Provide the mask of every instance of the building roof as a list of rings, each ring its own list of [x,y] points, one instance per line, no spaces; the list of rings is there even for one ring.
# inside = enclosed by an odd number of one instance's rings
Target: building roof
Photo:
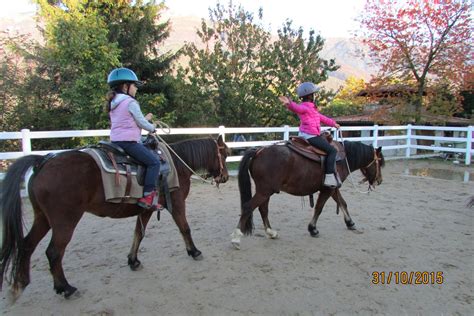
[[[376,124],[383,125],[389,125],[389,121],[381,119],[376,115],[375,111],[371,111],[370,113],[365,113],[356,115],[352,115],[335,117],[334,118],[340,125],[347,126],[371,126]],[[457,117],[452,117],[441,115],[435,115],[427,113],[423,113],[419,124],[425,125],[442,126],[464,127],[465,126],[474,125],[474,119],[469,119]],[[404,124],[411,123],[413,122],[407,122]]]
[[[370,88],[362,90],[356,96],[367,97],[383,98],[390,97],[396,97],[405,95],[410,94],[417,94],[417,89],[413,87],[405,85],[392,85],[388,86],[383,86],[374,88]],[[428,94],[424,90],[423,94],[424,96]]]

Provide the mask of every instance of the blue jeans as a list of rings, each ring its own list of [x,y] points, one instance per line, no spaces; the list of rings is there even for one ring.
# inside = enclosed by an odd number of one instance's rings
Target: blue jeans
[[[334,147],[330,145],[326,139],[326,138],[320,136],[316,136],[308,139],[307,140],[311,145],[324,151],[327,153],[327,157],[325,165],[325,173],[328,174],[333,174],[335,171],[335,163],[337,151]]]
[[[158,180],[160,167],[160,162],[159,158],[152,153],[150,149],[146,148],[142,143],[140,143],[129,141],[116,141],[112,142],[118,145],[124,149],[126,153],[136,160],[142,163],[146,168],[144,183],[144,193],[148,193],[153,191],[157,189],[158,184]]]

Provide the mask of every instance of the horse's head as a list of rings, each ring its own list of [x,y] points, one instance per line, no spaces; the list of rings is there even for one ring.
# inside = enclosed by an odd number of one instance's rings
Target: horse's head
[[[364,176],[365,177],[364,182],[367,181],[369,182],[369,187],[374,187],[381,184],[383,180],[381,170],[385,163],[384,158],[382,152],[382,147],[378,147],[378,148],[374,150],[373,160],[366,166],[361,168],[360,169]]]
[[[216,141],[216,158],[214,163],[208,171],[210,176],[212,176],[217,185],[220,183],[224,183],[228,180],[229,176],[226,164],[226,159],[229,153],[229,150],[227,146],[224,142],[222,135],[220,135]]]

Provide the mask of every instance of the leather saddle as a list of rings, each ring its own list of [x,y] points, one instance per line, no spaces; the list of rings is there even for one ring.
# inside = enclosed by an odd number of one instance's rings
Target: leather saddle
[[[292,150],[301,155],[309,159],[317,162],[321,162],[327,155],[327,153],[313,146],[305,139],[301,137],[295,136],[291,136],[289,140],[286,145]],[[334,142],[331,134],[326,132],[321,135],[326,138],[330,145],[334,147],[337,151],[336,162],[343,160],[346,156],[343,146],[338,142]]]
[[[103,141],[99,141],[98,145],[94,148],[96,152],[100,157],[101,166],[105,172],[116,174],[116,178],[118,178],[119,174],[126,174],[128,179],[129,176],[136,176],[138,184],[143,185],[145,176],[146,166],[145,166],[127,154],[123,149],[123,148],[111,142]],[[160,176],[167,175],[170,171],[170,166],[168,161],[164,157],[156,145],[154,148],[145,142],[145,144],[150,150],[160,161]]]

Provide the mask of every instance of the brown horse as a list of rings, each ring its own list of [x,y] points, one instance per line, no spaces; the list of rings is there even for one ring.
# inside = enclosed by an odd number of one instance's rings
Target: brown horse
[[[63,272],[62,262],[66,247],[70,241],[74,230],[85,211],[101,217],[121,218],[137,216],[133,243],[128,258],[128,264],[132,270],[137,270],[141,264],[137,257],[137,252],[144,235],[146,226],[153,211],[143,209],[134,204],[121,204],[105,202],[101,173],[95,161],[87,153],[76,150],[59,153],[51,159],[45,160],[45,156],[31,155],[20,158],[9,168],[4,179],[1,206],[1,217],[3,224],[3,241],[1,253],[1,272],[0,289],[10,262],[11,265],[12,292],[15,298],[30,282],[30,259],[37,245],[51,228],[52,236],[46,252],[54,282],[54,289],[59,294],[63,294],[66,298],[72,295],[77,289],[69,284]],[[228,149],[221,136],[216,140],[210,138],[189,140],[170,145],[175,152],[192,170],[204,170],[218,183],[227,182],[228,174],[225,162],[228,153]],[[192,172],[172,153],[179,179],[179,189],[171,192],[172,216],[183,237],[188,255],[197,260],[202,258],[201,252],[194,246],[190,228],[186,219],[185,202],[190,190],[190,179]],[[28,235],[23,238],[22,216],[20,188],[23,177],[30,167],[35,168],[28,185],[28,191],[34,213],[34,220]],[[161,204],[165,203],[164,198],[160,197]]]
[[[327,200],[331,195],[343,212],[346,225],[350,230],[355,230],[355,224],[348,213],[347,205],[338,189],[333,189],[323,186],[323,173],[320,163],[310,160],[293,151],[287,146],[276,144],[271,146],[259,148],[254,148],[247,150],[242,159],[239,166],[238,180],[241,200],[241,213],[240,220],[232,235],[232,244],[240,250],[240,238],[243,234],[250,235],[253,231],[253,211],[257,206],[262,218],[266,234],[271,238],[276,238],[279,234],[272,229],[268,217],[268,207],[270,198],[273,194],[282,191],[298,196],[311,195],[316,192],[320,191],[314,211],[314,215],[308,227],[311,236],[316,237],[319,233],[316,227],[316,223]],[[371,146],[358,142],[346,142],[340,143],[345,149],[347,160],[340,161],[337,165],[337,171],[342,183],[352,171],[360,169],[369,184],[369,189],[375,185],[382,182],[381,168],[384,164],[384,158],[381,151],[381,147],[375,149]],[[252,197],[250,175],[255,182],[256,192]]]

